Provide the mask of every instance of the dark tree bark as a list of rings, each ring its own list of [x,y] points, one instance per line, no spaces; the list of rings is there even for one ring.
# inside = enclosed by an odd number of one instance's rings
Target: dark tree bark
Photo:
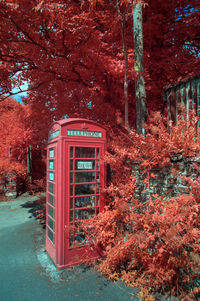
[[[138,133],[142,133],[144,136],[145,132],[145,131],[143,127],[143,122],[145,122],[147,117],[146,94],[144,76],[143,50],[143,36],[142,15],[142,5],[140,4],[136,4],[134,8],[133,15],[133,20],[134,42],[134,57],[136,77],[135,85],[136,97],[136,129]]]
[[[129,131],[128,109],[128,104],[129,106],[128,99],[128,54],[126,37],[125,30],[125,16],[128,11],[128,10],[122,13],[120,11],[120,3],[121,2],[117,1],[116,8],[117,8],[118,16],[120,21],[121,35],[123,47],[124,57],[124,97],[124,101],[125,119],[125,126]]]
[[[124,53],[124,61],[125,65],[124,74],[124,92],[125,110],[125,125],[128,130],[129,128],[128,111],[128,55],[126,39],[125,34],[125,19],[123,16],[123,20],[121,22],[121,32],[123,45]]]

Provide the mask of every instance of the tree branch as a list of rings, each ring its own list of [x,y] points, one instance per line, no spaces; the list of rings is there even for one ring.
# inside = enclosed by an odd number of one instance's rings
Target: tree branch
[[[48,50],[42,45],[37,42],[30,36],[28,32],[27,33],[24,29],[23,30],[21,26],[17,24],[15,20],[11,17],[10,18],[11,22],[15,25],[17,29],[23,33],[33,44],[39,47],[45,51],[47,54],[48,52]]]

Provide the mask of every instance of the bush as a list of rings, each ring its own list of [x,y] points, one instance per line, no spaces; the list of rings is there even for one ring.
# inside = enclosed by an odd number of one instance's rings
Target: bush
[[[105,160],[110,164],[113,171],[113,177],[111,185],[107,188],[107,205],[104,211],[92,220],[83,223],[86,234],[92,248],[97,248],[101,258],[97,268],[111,279],[122,279],[129,285],[133,286],[137,285],[145,288],[146,292],[158,292],[178,295],[186,299],[193,298],[199,294],[200,289],[198,285],[200,266],[200,246],[199,242],[200,232],[200,186],[199,182],[191,177],[187,179],[189,191],[187,195],[180,195],[175,198],[167,198],[157,195],[152,198],[150,191],[150,177],[155,175],[150,174],[150,168],[168,166],[173,155],[180,154],[185,157],[199,156],[200,147],[199,132],[196,127],[198,119],[191,111],[189,122],[185,117],[185,111],[183,110],[177,125],[173,126],[165,120],[157,113],[151,115],[146,126],[146,137],[141,136],[133,131],[129,134],[124,132],[118,135],[119,139],[115,138],[110,145],[110,152]],[[149,200],[145,203],[133,198],[135,187],[135,180],[131,170],[131,162],[140,162],[140,166],[145,172],[147,176],[146,181],[149,192]]]

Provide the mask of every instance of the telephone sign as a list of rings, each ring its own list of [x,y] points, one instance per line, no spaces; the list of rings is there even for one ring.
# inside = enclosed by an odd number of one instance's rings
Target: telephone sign
[[[92,131],[76,130],[67,130],[67,134],[73,136],[78,136],[93,137],[102,137],[102,133],[97,131]]]
[[[78,169],[86,169],[91,170],[92,168],[92,162],[87,161],[89,162],[85,161],[86,162],[82,161],[78,161],[78,165],[77,163]]]

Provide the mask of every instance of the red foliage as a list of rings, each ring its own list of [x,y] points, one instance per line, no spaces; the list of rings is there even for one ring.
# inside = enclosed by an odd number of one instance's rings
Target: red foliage
[[[0,138],[1,142],[0,149],[0,160],[1,162],[0,167],[0,171],[1,175],[13,170],[22,175],[25,173],[26,147],[30,144],[31,138],[31,132],[27,125],[27,120],[26,109],[20,104],[13,100],[9,99],[0,104]],[[10,151],[10,156],[8,155]]]
[[[33,160],[35,164],[36,162],[35,158],[38,157],[37,162],[37,172],[40,172],[40,176],[36,175],[36,172],[33,173],[35,179],[40,179],[44,174],[44,163],[42,166],[42,158],[36,154],[41,152],[40,150],[42,145],[41,141],[43,137],[43,133],[47,134],[46,133],[46,127],[41,132],[39,127],[37,127],[37,118],[34,119],[34,113],[29,105],[23,105],[11,99],[8,99],[0,103],[0,142],[1,140],[0,149],[0,173],[1,183],[5,181],[9,173],[12,172],[19,178],[25,179],[27,174],[27,148],[30,144],[32,146],[32,150]]]
[[[131,286],[138,285],[146,288],[146,292],[154,292],[169,293],[183,297],[194,298],[199,293],[199,289],[195,283],[199,272],[200,246],[199,242],[200,232],[200,204],[199,200],[200,184],[196,179],[189,178],[188,189],[190,193],[172,198],[167,198],[157,195],[151,196],[149,188],[149,201],[145,203],[133,198],[135,186],[135,181],[130,169],[131,163],[139,162],[147,176],[146,181],[149,187],[150,179],[157,176],[149,172],[151,168],[168,165],[172,156],[180,153],[185,157],[198,156],[200,152],[200,137],[196,127],[198,118],[191,114],[190,121],[183,120],[184,112],[180,117],[177,126],[172,127],[169,122],[167,129],[166,122],[158,113],[151,115],[146,126],[147,133],[146,137],[142,137],[133,132],[129,135],[122,134],[112,145],[112,153],[108,154],[106,161],[110,163],[113,171],[113,182],[108,188],[109,200],[104,212],[100,213],[97,217],[84,223],[85,230],[92,247],[96,247],[102,257],[98,269],[112,279],[122,279]]]
[[[118,110],[124,113],[124,102],[123,89],[124,67],[123,48],[120,30],[120,19],[114,5],[116,1],[88,1],[97,5],[94,10],[88,8],[87,1],[62,0],[50,1],[3,0],[0,4],[0,58],[2,62],[0,76],[1,95],[12,95],[12,85],[19,86],[23,81],[28,82],[29,97],[26,101],[32,105],[39,116],[41,121],[48,116],[47,120],[59,119],[66,115],[73,117],[85,117],[115,126],[115,112]],[[148,105],[150,109],[159,109],[162,105],[161,93],[164,85],[193,73],[198,72],[199,30],[198,13],[199,7],[196,0],[186,0],[170,1],[154,0],[143,8],[144,18],[144,51],[145,71]],[[132,7],[126,13],[126,35],[128,52],[129,70],[128,78],[129,84],[129,99],[130,125],[134,125],[135,119],[135,103],[134,82],[135,78],[133,54]],[[126,8],[124,3],[136,1],[122,1],[120,8],[123,13]]]
[[[35,211],[36,217],[39,221],[40,224],[45,224],[46,222],[46,197],[41,196],[36,202],[33,203],[37,206],[39,206],[42,208],[40,209]]]

